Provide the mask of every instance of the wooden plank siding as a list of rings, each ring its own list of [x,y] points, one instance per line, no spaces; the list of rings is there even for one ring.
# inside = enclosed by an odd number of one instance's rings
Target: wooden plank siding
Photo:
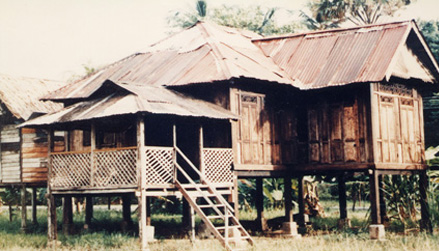
[[[308,133],[309,155],[309,164],[315,165],[326,164],[330,165],[333,164],[341,165],[339,164],[367,163],[370,158],[368,153],[367,138],[367,122],[366,107],[364,97],[359,92],[355,92],[350,95],[339,99],[325,98],[325,95],[321,95],[316,103],[309,103],[307,108],[308,114]]]
[[[374,157],[375,163],[392,164],[425,164],[424,150],[422,97],[418,94],[417,89],[398,84],[383,84],[375,83],[371,85],[371,99],[373,129]]]
[[[15,128],[16,124],[7,124],[2,126],[0,135],[1,149],[1,170],[2,183],[18,183],[21,181],[20,158],[20,130]]]

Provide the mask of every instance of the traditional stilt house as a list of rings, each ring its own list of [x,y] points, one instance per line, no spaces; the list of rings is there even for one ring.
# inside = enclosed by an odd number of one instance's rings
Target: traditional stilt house
[[[414,22],[403,22],[317,32],[263,39],[252,33],[201,22],[192,27],[163,40],[152,46],[148,52],[133,55],[111,65],[77,83],[65,87],[47,96],[47,100],[63,102],[67,107],[58,112],[38,118],[22,125],[49,129],[70,131],[69,148],[65,153],[51,153],[49,188],[51,196],[67,196],[73,194],[136,193],[139,199],[141,236],[144,244],[150,210],[147,197],[180,193],[228,249],[232,235],[249,238],[233,214],[237,212],[220,194],[231,195],[230,201],[236,205],[236,177],[257,178],[257,192],[258,223],[263,223],[262,178],[285,177],[285,218],[284,231],[293,235],[297,231],[292,217],[291,178],[299,178],[299,224],[304,225],[303,176],[317,173],[338,176],[340,181],[340,217],[347,218],[344,180],[348,173],[361,172],[370,176],[373,224],[381,224],[380,209],[379,175],[413,173],[422,175],[421,193],[425,202],[425,170],[423,142],[422,92],[435,87],[439,79],[438,67]],[[49,238],[55,238],[54,218],[49,218]],[[214,226],[210,219],[223,219],[223,226]],[[422,203],[423,220],[426,221],[426,206]],[[48,201],[53,216],[53,200]]]
[[[26,187],[33,187],[33,193],[32,198],[33,206],[32,221],[36,223],[36,187],[46,187],[47,175],[48,152],[47,149],[47,134],[43,131],[39,129],[25,128],[17,128],[17,125],[34,117],[61,109],[63,105],[48,101],[45,102],[38,100],[43,96],[63,86],[62,82],[11,76],[1,74],[0,79],[0,150],[0,186],[5,187],[12,187],[10,186],[22,187],[22,228],[26,228],[26,196],[25,191]],[[63,135],[59,135],[57,142],[55,151],[63,151]]]

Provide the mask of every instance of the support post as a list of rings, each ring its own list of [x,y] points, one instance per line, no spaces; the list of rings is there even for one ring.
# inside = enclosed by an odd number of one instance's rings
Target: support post
[[[91,131],[90,135],[91,139],[91,147],[90,166],[90,186],[94,187],[94,180],[95,172],[96,172],[94,163],[95,159],[96,141],[96,129],[95,124],[93,121],[91,124]]]
[[[344,174],[342,174],[338,176],[338,185],[339,199],[339,203],[340,219],[346,219],[348,218],[347,209],[346,187],[345,178],[344,179]]]
[[[195,212],[193,208],[194,207],[190,207],[190,237],[192,242],[195,242],[195,234],[196,236],[195,229]]]
[[[292,177],[288,176],[284,178],[284,191],[285,211],[285,222],[291,222],[295,221],[293,219],[292,200],[292,185],[291,178]]]
[[[149,250],[148,245],[148,235],[152,241],[154,234],[154,228],[151,226],[147,226],[147,200],[145,192],[146,187],[145,176],[146,167],[145,150],[145,127],[143,115],[139,114],[137,117],[136,128],[137,126],[137,147],[138,151],[137,158],[137,167],[138,189],[137,193],[138,195],[138,203],[139,211],[138,209],[139,234],[141,250],[144,251]]]
[[[382,225],[381,214],[380,200],[379,181],[379,175],[377,170],[370,169],[369,172],[370,199],[371,207],[371,213],[372,223],[369,227],[370,238],[373,239],[381,240],[385,238],[385,232],[384,225]]]
[[[420,175],[419,180],[420,180],[419,185],[421,200],[421,230],[427,231],[429,233],[433,233],[432,223],[430,218],[428,202],[427,192],[429,184],[428,176],[426,171],[421,171],[419,175]]]
[[[52,162],[51,153],[53,150],[54,134],[52,129],[49,129],[48,136],[48,157],[49,155],[48,164],[48,168],[47,191],[47,201],[48,213],[47,217],[48,217],[47,221],[48,225],[48,245],[49,249],[52,248],[56,248],[57,232],[57,227],[56,208],[54,196],[52,194],[51,189],[52,167]]]
[[[24,184],[22,184],[21,189],[21,230],[22,232],[26,232],[27,228],[27,215],[26,198],[26,185]]]
[[[257,212],[257,216],[256,220],[257,222],[257,226],[260,231],[264,231],[267,230],[267,226],[265,217],[264,216],[264,207],[263,182],[263,178],[256,178],[256,193],[255,204]]]
[[[379,184],[378,174],[376,170],[369,170],[369,176],[370,194],[371,212],[372,224],[381,224],[380,202],[379,197]]]
[[[72,196],[70,195],[65,195],[63,199],[63,221],[62,230],[65,235],[67,235],[71,234],[72,227],[73,221],[72,199]]]
[[[93,198],[91,195],[87,195],[86,198],[85,218],[85,222],[84,229],[88,229],[91,227],[91,223],[93,216]]]
[[[298,178],[298,208],[299,206],[298,221],[299,227],[304,228],[305,226],[305,208],[304,197],[303,178],[305,178],[301,174]]]
[[[338,222],[338,228],[341,229],[349,228],[351,226],[350,224],[350,220],[348,219],[347,206],[346,188],[345,177],[344,173],[338,175],[338,184],[339,202],[339,206],[340,218]]]
[[[385,201],[384,192],[383,175],[379,175],[378,177],[379,187],[379,192],[380,210],[380,215],[381,223],[383,223],[388,219],[387,214],[386,202]]]
[[[203,140],[204,138],[203,133],[203,129],[202,125],[200,125],[199,130],[199,157],[200,169],[200,173],[204,175],[202,176],[205,176],[204,156],[203,152],[204,144]],[[203,180],[200,181],[203,182]]]
[[[107,209],[110,210],[111,210],[111,198],[109,195],[107,198]]]
[[[132,224],[131,211],[131,198],[130,194],[124,194],[122,197],[122,210],[123,218],[122,227],[122,231],[126,232],[130,229],[132,228]]]
[[[151,197],[146,197],[146,224],[147,226],[151,226]]]
[[[191,207],[185,198],[184,200],[183,198],[182,209],[182,224],[184,229],[190,229],[191,220]]]
[[[285,219],[283,223],[282,228],[284,235],[289,236],[298,237],[297,225],[293,218],[292,201],[292,186],[291,177],[292,176],[288,175],[284,178],[284,190],[285,212]]]
[[[31,199],[32,205],[32,223],[33,225],[37,225],[38,224],[37,217],[37,189],[38,188],[34,187],[32,189],[32,201]]]

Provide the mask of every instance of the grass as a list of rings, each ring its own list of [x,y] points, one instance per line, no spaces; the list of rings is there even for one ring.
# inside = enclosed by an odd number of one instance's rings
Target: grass
[[[439,244],[439,237],[421,233],[415,233],[404,235],[397,232],[386,232],[387,241],[376,241],[370,240],[367,230],[366,210],[353,212],[349,211],[350,216],[354,230],[337,231],[336,226],[338,211],[330,202],[326,209],[326,218],[312,220],[313,230],[306,236],[299,239],[283,238],[254,237],[256,245],[248,250],[254,251],[265,250],[314,250],[318,251],[333,250],[365,250],[369,251],[380,250],[438,250]],[[117,210],[95,209],[93,231],[89,232],[82,229],[84,214],[74,214],[75,227],[75,234],[66,236],[62,234],[61,228],[60,217],[58,217],[59,225],[59,244],[56,250],[139,250],[138,238],[136,230],[126,233],[121,232],[121,212]],[[150,251],[199,250],[224,250],[216,239],[197,240],[192,244],[180,227],[181,223],[181,217],[177,215],[152,215],[152,223],[156,228],[157,241],[150,244]],[[0,250],[47,250],[46,243],[46,213],[44,209],[39,209],[38,214],[39,226],[34,226],[29,223],[29,233],[25,234],[20,232],[20,221],[17,215],[13,222],[9,222],[7,210],[0,213]],[[283,215],[283,210],[269,210],[264,214],[268,218],[275,218]],[[241,212],[241,220],[253,220],[256,216],[256,212]],[[136,226],[136,217],[132,217]],[[57,215],[62,216],[59,210]]]

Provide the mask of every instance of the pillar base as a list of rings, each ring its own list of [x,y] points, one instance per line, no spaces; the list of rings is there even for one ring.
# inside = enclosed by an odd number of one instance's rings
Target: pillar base
[[[347,218],[343,219],[339,219],[337,223],[337,226],[339,230],[342,230],[346,229],[351,228],[351,220]]]
[[[298,228],[296,222],[284,222],[283,221],[281,230],[283,231],[283,236],[290,237],[301,237],[298,233]]]
[[[145,237],[147,242],[154,242],[155,240],[154,235],[155,231],[155,227],[153,226],[144,226],[143,231],[145,231]]]
[[[375,224],[377,225],[370,225],[369,228],[370,238],[373,240],[384,240],[385,238],[385,230],[384,225],[380,224]]]
[[[235,228],[230,228],[229,233],[229,243],[236,248],[245,248],[247,245],[247,241],[243,240],[241,237],[241,233],[239,229]]]

